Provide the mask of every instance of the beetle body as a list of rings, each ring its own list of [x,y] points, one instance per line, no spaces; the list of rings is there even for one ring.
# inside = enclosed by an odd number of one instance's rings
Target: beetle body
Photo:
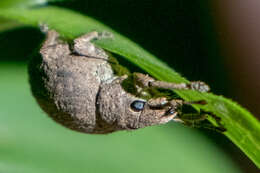
[[[177,116],[177,110],[184,102],[181,100],[168,100],[164,97],[160,98],[153,98],[146,100],[139,98],[135,95],[124,90],[122,83],[128,76],[115,76],[108,60],[108,56],[105,51],[93,45],[90,41],[100,35],[96,32],[92,32],[75,39],[72,48],[68,43],[61,40],[58,33],[53,30],[46,30],[47,37],[42,46],[39,52],[41,56],[34,56],[31,60],[29,66],[29,79],[31,86],[31,90],[33,94],[40,106],[52,119],[66,127],[79,132],[94,134],[104,134],[122,130],[132,130],[154,125],[163,124],[172,120],[181,121]],[[207,90],[208,86],[201,82],[196,82],[189,84],[177,84],[158,81],[144,74],[137,74],[137,90],[142,94],[142,89],[152,86],[173,89],[194,89],[203,91]]]

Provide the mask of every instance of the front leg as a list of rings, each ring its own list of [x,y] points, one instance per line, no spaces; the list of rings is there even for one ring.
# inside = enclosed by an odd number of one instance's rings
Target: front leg
[[[178,112],[174,110],[170,103],[167,99],[166,97],[157,97],[159,98],[155,98],[149,99],[147,102],[147,107],[148,105],[149,109],[156,110],[162,110],[163,114],[159,117],[159,119],[158,123],[160,124],[164,124],[168,122],[177,118],[177,116]]]
[[[100,59],[104,59],[107,60],[108,58],[108,56],[103,49],[97,47],[90,41],[97,39],[107,38],[103,33],[99,33],[95,31],[88,33],[79,37],[74,40],[73,50],[73,54],[74,53],[78,55],[83,56]]]
[[[142,87],[150,87],[166,89],[170,89],[185,90],[195,90],[201,92],[209,92],[210,88],[208,85],[203,82],[199,81],[191,82],[187,84],[188,83],[176,83],[161,81],[156,80],[153,78],[147,75],[145,75],[141,73],[135,73],[135,78],[138,86],[139,85]]]
[[[160,97],[156,98],[148,99],[147,104],[151,110],[152,109],[156,110],[160,109],[165,111],[164,115],[160,117],[160,123],[163,124],[170,121],[171,120],[182,123],[186,124],[186,120],[185,118],[184,120],[180,111],[179,113],[179,109],[184,105],[199,104],[205,104],[205,102],[201,101],[195,101],[189,102],[179,99],[173,99],[169,101],[168,101],[166,97]],[[203,116],[198,116],[198,114],[194,114],[195,118],[192,118],[192,121],[202,121],[202,119],[205,120],[205,114],[199,114]],[[191,116],[186,116],[188,117],[187,121],[189,121]],[[180,114],[181,114],[181,115],[179,116],[177,115]],[[180,116],[181,116],[182,118],[180,118]]]
[[[160,97],[158,98],[154,98],[147,101],[147,104],[152,108],[162,108],[168,104],[170,103],[166,100],[168,99],[164,97]]]

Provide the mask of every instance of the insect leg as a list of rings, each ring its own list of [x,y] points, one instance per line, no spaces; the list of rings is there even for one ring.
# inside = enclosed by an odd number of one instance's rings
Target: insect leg
[[[92,58],[107,60],[108,59],[108,55],[105,52],[105,51],[100,48],[96,47],[92,42],[91,44],[91,40],[98,39],[103,36],[98,33],[99,32],[94,31],[83,35],[79,37],[74,40],[74,44],[72,48],[73,49],[73,53],[80,56],[84,56]]]
[[[195,90],[201,92],[208,92],[210,89],[210,87],[206,84],[204,82],[198,81],[191,82],[187,84],[188,83],[176,83],[161,81],[156,80],[153,78],[147,75],[145,75],[141,73],[135,73],[135,76],[136,80],[139,84],[140,85],[146,87],[150,87],[166,89],[170,89],[185,90]]]
[[[46,39],[41,49],[47,49],[49,47],[54,47],[59,44],[60,44],[59,36],[59,32],[58,34],[55,30],[49,30],[47,31],[46,32]]]
[[[216,126],[220,129],[219,130],[223,132],[227,130],[226,129],[223,125],[222,123],[221,125],[221,118],[215,115],[214,113],[202,110],[200,111],[202,114],[206,114],[214,119],[218,126]]]
[[[147,102],[147,103],[150,107],[157,108],[161,108],[165,106],[167,103],[168,105],[168,102],[166,98],[167,97],[160,97],[158,98],[149,99]]]
[[[195,122],[191,124],[192,123],[188,124],[186,121],[186,125],[191,127],[198,128],[206,129],[216,131],[221,133],[226,131],[226,129],[222,126],[215,126],[211,123],[208,121],[205,121],[201,122]]]

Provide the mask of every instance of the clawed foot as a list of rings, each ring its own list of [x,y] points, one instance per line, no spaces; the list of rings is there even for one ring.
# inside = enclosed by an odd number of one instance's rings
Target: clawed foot
[[[196,81],[194,82],[189,83],[191,84],[187,84],[187,87],[192,90],[195,90],[201,92],[209,92],[210,91],[210,87],[205,83],[200,81]]]

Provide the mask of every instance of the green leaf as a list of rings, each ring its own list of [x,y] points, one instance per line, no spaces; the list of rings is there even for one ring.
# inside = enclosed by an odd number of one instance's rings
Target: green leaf
[[[189,82],[184,78],[182,77],[172,69],[148,52],[143,49],[138,45],[127,38],[117,33],[110,28],[93,19],[70,10],[69,10],[51,6],[37,9],[17,9],[13,8],[5,9],[1,9],[0,16],[10,19],[16,20],[22,23],[37,27],[40,22],[48,24],[51,28],[55,29],[67,38],[74,38],[84,33],[89,32],[94,30],[99,31],[107,31],[113,33],[115,39],[105,39],[94,42],[99,46],[109,51],[120,55],[137,65],[151,75],[161,80],[172,82]],[[200,93],[193,91],[176,91],[184,100],[205,100],[209,103],[204,106],[198,106],[205,110],[210,111],[220,117],[223,124],[227,130],[224,134],[235,144],[260,168],[260,124],[254,116],[248,111],[232,101],[221,96],[217,96],[210,93]]]
[[[25,8],[37,6],[42,5],[47,5],[48,2],[67,1],[65,0],[1,0],[0,3],[0,8],[8,8],[12,7],[13,9],[13,7],[18,8]]]

